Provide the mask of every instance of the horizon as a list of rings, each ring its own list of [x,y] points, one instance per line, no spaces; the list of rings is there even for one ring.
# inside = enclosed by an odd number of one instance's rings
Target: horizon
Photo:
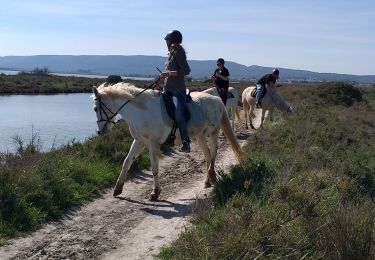
[[[170,8],[170,1],[155,1],[140,0],[135,3],[112,0],[104,2],[96,0],[90,1],[74,0],[48,2],[36,0],[31,3],[25,0],[17,0],[2,4],[0,23],[0,56],[70,55],[75,56],[93,55],[146,56],[157,56],[166,57],[167,53],[164,37],[167,32],[173,29],[179,29],[183,35],[183,45],[187,51],[187,59],[192,60],[215,60],[220,57],[232,62],[247,66],[274,67],[323,73],[331,73],[357,75],[375,75],[375,66],[371,63],[375,58],[375,37],[374,30],[375,2],[368,0],[359,1],[351,0],[335,0],[328,2],[320,0],[309,3],[293,0],[280,2],[273,0],[263,3],[240,0],[231,3],[209,0],[204,2],[192,0],[187,3],[178,3],[182,6]]]
[[[44,56],[77,56],[75,57],[82,56],[120,56],[124,57],[131,56],[138,56],[153,57],[157,57],[166,58],[166,56],[152,55],[144,55],[140,54],[130,55],[72,55],[66,54],[62,55],[56,54],[45,54],[41,55],[37,55],[21,56],[16,55],[0,56],[0,58],[9,57],[23,57]],[[319,72],[308,70],[301,69],[297,68],[291,68],[277,67],[278,69],[282,69],[299,71],[303,71],[315,73],[334,74],[342,75],[363,76],[375,76],[375,74],[365,74],[361,75],[344,73],[328,72]],[[225,61],[228,62],[226,63],[231,62],[248,67],[256,66],[257,67],[266,67],[268,66],[262,66],[255,64],[249,65],[249,66],[239,63],[232,61]],[[203,60],[193,59],[189,59],[187,60],[194,61],[211,61],[215,62],[215,60]],[[15,69],[11,68],[1,68],[0,66],[0,70],[7,70],[12,71]]]

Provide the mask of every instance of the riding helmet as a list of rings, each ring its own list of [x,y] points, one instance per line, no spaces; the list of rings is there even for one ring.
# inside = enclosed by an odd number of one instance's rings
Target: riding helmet
[[[275,69],[272,70],[272,73],[277,75],[278,77],[279,75],[279,70],[275,68]]]
[[[169,32],[168,32],[164,39],[165,40],[169,40],[171,43],[180,44],[182,43],[182,36],[181,32],[180,32],[177,30],[173,30]]]
[[[223,58],[219,58],[217,61],[217,63],[219,63],[223,65],[224,65],[225,62]]]

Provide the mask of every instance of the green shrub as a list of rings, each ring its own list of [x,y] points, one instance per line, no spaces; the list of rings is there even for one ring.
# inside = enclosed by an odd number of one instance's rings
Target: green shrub
[[[83,144],[74,142],[61,149],[42,154],[33,148],[38,143],[23,145],[28,149],[20,149],[17,154],[1,155],[0,160],[1,164],[0,171],[0,243],[5,243],[6,239],[22,232],[33,230],[47,221],[57,219],[72,206],[79,205],[115,182],[120,171],[121,165],[130,147],[132,139],[125,124],[121,123],[115,126],[112,133],[107,135],[94,137]],[[147,153],[143,152],[139,158],[134,162],[130,171],[143,168],[149,165],[149,159]]]
[[[247,156],[245,160],[241,162],[241,164],[233,167],[230,174],[223,174],[219,175],[219,181],[215,184],[213,192],[214,194],[214,199],[216,203],[221,205],[226,203],[232,196],[238,193],[244,193],[248,195],[248,196],[252,195],[257,197],[266,195],[265,188],[267,184],[272,181],[272,176],[273,170],[271,169],[270,162],[266,162],[259,159],[253,159]]]
[[[318,89],[319,95],[319,96],[324,99],[325,102],[329,104],[352,106],[355,101],[359,102],[362,100],[362,96],[360,90],[349,84],[341,82],[332,82],[321,85]]]
[[[282,89],[295,109],[292,117],[273,122],[267,122],[263,129],[252,134],[245,148],[246,158],[237,166],[233,167],[228,175],[223,175],[214,189],[213,200],[218,202],[199,217],[194,218],[194,226],[183,233],[171,247],[164,248],[158,256],[163,259],[331,259],[375,259],[374,226],[375,213],[373,204],[375,180],[375,136],[367,124],[357,124],[352,122],[357,118],[345,115],[345,121],[337,115],[338,111],[355,108],[356,113],[363,113],[370,115],[375,112],[374,89],[366,89],[363,99],[359,90],[343,83],[332,83],[319,87]],[[355,102],[359,102],[364,99],[368,101],[365,106],[360,104],[353,106]]]

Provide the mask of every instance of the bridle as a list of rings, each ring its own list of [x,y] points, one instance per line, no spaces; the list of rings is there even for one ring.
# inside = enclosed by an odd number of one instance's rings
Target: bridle
[[[102,102],[101,96],[98,96],[94,98],[94,101],[98,101],[99,105],[98,107],[100,115],[100,119],[96,121],[97,123],[104,122],[105,122],[104,127],[103,125],[102,130],[105,129],[108,123],[115,123],[111,120],[118,114],[119,110],[115,113],[112,112],[111,109],[108,108],[103,101]],[[108,113],[108,112],[113,115],[109,117]],[[97,112],[97,108],[93,109]],[[99,129],[98,133],[102,132]],[[104,119],[103,115],[104,113],[105,117]]]
[[[107,124],[111,123],[115,124],[117,122],[113,122],[112,120],[115,116],[119,114],[120,110],[127,104],[132,100],[129,100],[126,101],[118,108],[116,112],[112,112],[110,108],[108,108],[102,100],[100,95],[96,96],[95,95],[94,101],[98,101],[99,105],[99,107],[100,119],[96,121],[97,123],[104,122],[106,123],[102,126],[102,130],[106,128]],[[148,86],[140,92],[135,95],[134,97],[138,96],[148,89],[154,89],[159,81],[160,77],[158,77],[152,84]],[[97,108],[93,109],[97,112]],[[99,129],[98,133],[102,132]],[[105,119],[103,116],[104,113]],[[109,112],[110,114],[107,113]],[[109,115],[112,114],[111,116]]]

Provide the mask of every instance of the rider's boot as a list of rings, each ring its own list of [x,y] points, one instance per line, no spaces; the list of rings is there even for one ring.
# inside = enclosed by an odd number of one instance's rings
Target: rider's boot
[[[189,153],[190,151],[190,141],[188,140],[184,140],[180,146],[179,149],[180,152],[184,152]]]

